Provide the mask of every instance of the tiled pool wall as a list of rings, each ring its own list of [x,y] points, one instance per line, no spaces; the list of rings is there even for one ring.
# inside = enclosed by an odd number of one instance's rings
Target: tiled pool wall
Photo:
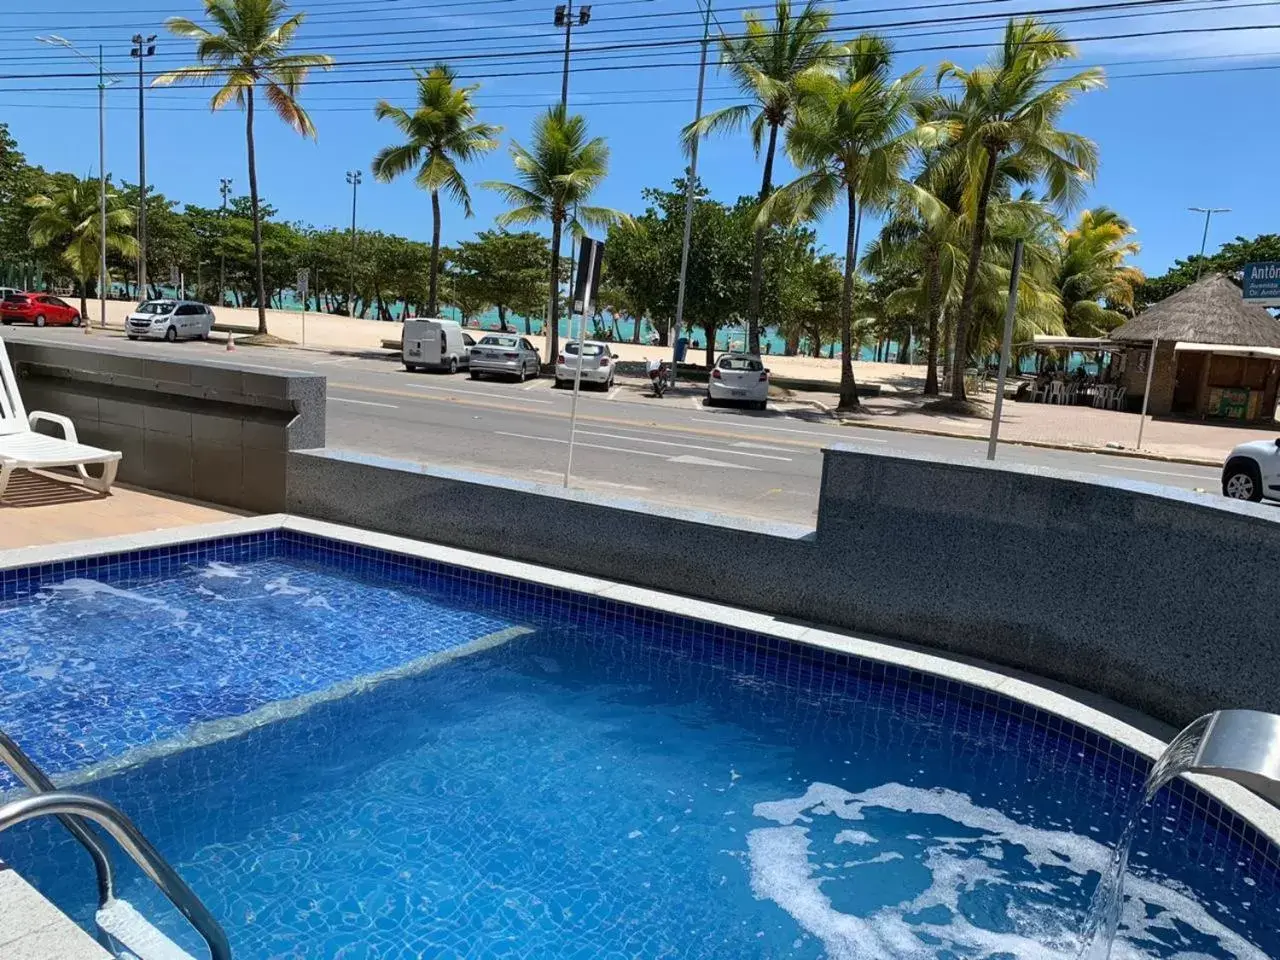
[[[670,656],[689,657],[744,675],[779,681],[799,691],[835,697],[852,709],[871,701],[896,704],[922,729],[946,730],[1011,746],[1030,744],[1075,783],[1063,782],[1064,789],[1085,790],[1105,786],[1123,798],[1136,798],[1152,763],[1146,756],[1097,732],[1051,712],[1001,694],[919,670],[633,604],[424,558],[284,529],[271,530],[0,571],[0,602],[15,600],[71,578],[92,578],[116,583],[176,576],[209,561],[232,563],[278,558],[336,569],[344,575],[417,587],[446,600],[537,623],[587,626],[632,639],[628,654],[649,657],[656,672]],[[1188,859],[1209,868],[1228,862],[1248,862],[1258,885],[1250,892],[1255,904],[1280,907],[1280,848],[1249,822],[1188,781],[1179,779],[1164,788],[1147,811],[1152,831],[1175,821],[1185,838]],[[1010,763],[1027,754],[1026,749],[1009,749]],[[1115,813],[1123,818],[1129,804],[1123,802]],[[839,724],[840,712],[822,721]]]

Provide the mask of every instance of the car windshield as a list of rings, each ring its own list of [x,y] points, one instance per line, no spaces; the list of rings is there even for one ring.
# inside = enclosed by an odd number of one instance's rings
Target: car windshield
[[[760,372],[763,368],[762,362],[758,358],[743,356],[724,356],[719,362],[720,369],[726,370]]]
[[[600,344],[590,343],[586,343],[582,345],[582,355],[585,357],[593,357],[601,355],[604,351]],[[565,344],[565,353],[576,356],[578,352],[578,345],[575,341]]]
[[[496,346],[513,348],[518,346],[518,339],[514,337],[489,335],[481,339],[480,345]]]
[[[165,314],[171,312],[175,305],[175,301],[160,300],[144,302],[138,306],[135,312],[143,314]]]

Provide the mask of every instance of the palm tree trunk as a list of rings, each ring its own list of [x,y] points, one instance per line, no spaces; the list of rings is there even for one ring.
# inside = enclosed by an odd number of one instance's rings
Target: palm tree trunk
[[[984,247],[987,213],[996,170],[996,149],[988,146],[986,156],[986,166],[977,202],[965,281],[960,305],[955,324],[955,345],[952,360],[952,397],[957,400],[966,400],[964,377],[968,357],[967,344],[969,328],[973,312],[978,272]]]
[[[641,341],[641,332],[643,321],[644,311],[637,311],[633,318],[633,331],[631,341],[632,344],[639,344]]]
[[[704,331],[707,335],[706,340],[706,365],[709,372],[714,367],[715,361],[715,344],[717,328],[709,325],[704,325]]]
[[[759,354],[760,330],[759,320],[760,314],[765,227],[757,226],[754,233],[751,275],[747,308],[748,334],[747,353]],[[772,174],[777,140],[778,128],[777,124],[771,124],[763,172],[759,200],[762,204],[772,192]]]
[[[87,293],[87,282],[82,280],[80,284],[80,311],[82,322],[88,324]]]
[[[857,192],[855,186],[850,183],[847,187],[847,231],[843,286],[841,302],[841,344],[842,348],[840,392],[837,410],[857,410],[859,406],[856,383],[852,365],[852,313],[855,269],[857,220],[858,213]]]
[[[904,365],[909,363],[911,355],[913,329],[909,326],[900,344],[897,357],[897,362]]]
[[[250,85],[247,89],[246,106],[246,135],[252,220],[252,237],[255,251],[257,303],[258,311],[258,331],[261,336],[268,332],[266,314],[266,301],[259,201],[256,167],[256,156],[254,136],[254,88]]]
[[[552,223],[550,277],[549,291],[550,301],[548,320],[548,355],[546,362],[555,363],[558,356],[559,341],[558,328],[560,302],[559,297],[559,277],[561,230],[561,216],[553,212]]]
[[[441,228],[441,214],[438,191],[431,190],[433,226],[429,282],[429,289],[428,316],[433,318],[439,316],[438,309],[438,275]]]
[[[939,310],[941,295],[941,267],[936,247],[931,246],[926,255],[926,273],[925,280],[927,335],[927,366],[924,392],[925,396],[935,396],[939,394],[938,373],[939,346],[938,342],[940,321]]]

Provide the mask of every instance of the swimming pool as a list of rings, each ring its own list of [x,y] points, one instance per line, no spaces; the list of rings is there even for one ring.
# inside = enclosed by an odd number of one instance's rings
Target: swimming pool
[[[1148,764],[1138,755],[1074,724],[992,693],[916,671],[502,576],[283,531],[0,575],[0,724],[43,765],[122,805],[226,926],[236,957],[1072,957],[1084,908]],[[1113,956],[1280,956],[1276,850],[1196,788],[1179,781],[1153,805],[1136,847],[1126,934]],[[90,921],[94,883],[82,853],[49,821],[0,834],[0,854],[80,921]],[[143,878],[126,872],[123,895],[199,956],[199,944]]]

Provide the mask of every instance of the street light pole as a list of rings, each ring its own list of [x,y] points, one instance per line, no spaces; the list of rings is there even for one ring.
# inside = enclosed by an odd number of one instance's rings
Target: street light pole
[[[220,178],[222,236],[220,244],[219,304],[220,307],[225,305],[226,301],[225,292],[226,283],[225,278],[226,213],[228,198],[231,192],[232,178]]]
[[[1162,332],[1162,321],[1158,314],[1156,331],[1148,359],[1142,407],[1139,424],[1136,449],[1141,450],[1145,425],[1152,386],[1154,369]],[[1210,221],[1213,214],[1230,212],[1230,208],[1213,208],[1189,207],[1190,212],[1205,214],[1205,220],[1195,282],[1199,282],[1202,273]]]
[[[154,55],[156,51],[156,34],[144,38],[140,33],[134,35],[131,56],[138,60],[138,119],[139,141],[139,206],[137,232],[139,246],[138,263],[138,286],[140,299],[146,299],[147,281],[147,235],[146,202],[148,188],[145,163],[145,142],[144,63],[146,58]]]
[[[350,278],[347,302],[348,316],[354,316],[354,300],[356,249],[356,213],[357,189],[362,179],[362,172],[358,170],[346,172],[346,180],[352,187],[351,253],[350,268]]]
[[[699,137],[695,137],[690,148],[690,162],[686,184],[685,213],[676,310],[672,333],[672,362],[670,372],[670,384],[675,385],[677,374],[680,332],[682,328],[686,290],[688,264],[690,249],[692,217],[694,212]],[[712,0],[707,0],[704,18],[704,31],[702,39],[694,122],[701,120],[709,42],[709,29],[712,12]]]
[[[38,42],[67,48],[78,56],[96,66],[98,71],[100,196],[99,201],[99,274],[100,326],[106,328],[106,292],[107,278],[106,255],[106,189],[105,152],[105,91],[108,84],[105,72],[103,47],[99,44],[97,60],[81,51],[65,38],[55,34],[35,37]],[[84,318],[86,334],[89,330],[88,318]],[[112,76],[110,83],[118,82],[119,78]]]
[[[554,22],[557,27],[562,27],[565,31],[565,39],[562,75],[561,107],[567,107],[567,101],[569,77],[569,68],[571,48],[571,36],[575,18],[572,0],[568,0],[566,4],[556,6],[554,13]],[[577,26],[584,26],[589,23],[591,14],[591,5],[582,5],[577,12]]]

